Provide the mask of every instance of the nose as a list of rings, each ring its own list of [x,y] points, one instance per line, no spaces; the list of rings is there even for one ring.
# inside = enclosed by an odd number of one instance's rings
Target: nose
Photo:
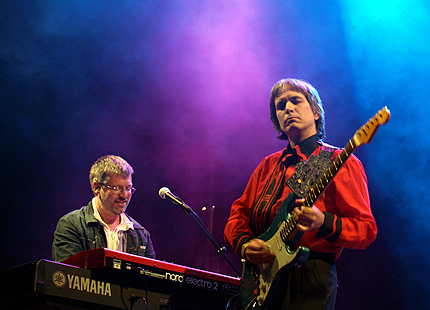
[[[289,114],[290,113],[293,111],[293,103],[289,100],[285,103],[285,107],[284,109],[285,113]]]
[[[286,101],[284,107],[281,111],[282,111],[286,114],[291,114],[289,113],[293,112],[293,108],[294,104],[290,101],[288,101],[290,100]]]
[[[131,194],[131,193],[124,188],[123,187],[119,193],[120,196],[126,198]]]

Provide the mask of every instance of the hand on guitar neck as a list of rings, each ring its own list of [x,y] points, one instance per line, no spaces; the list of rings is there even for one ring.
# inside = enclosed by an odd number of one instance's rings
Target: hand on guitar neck
[[[291,213],[291,214],[297,222],[297,226],[299,230],[303,231],[307,231],[316,229],[320,229],[324,223],[325,218],[325,214],[321,212],[318,208],[314,206],[310,207],[303,207],[299,206],[305,201],[304,197],[303,199],[296,199],[296,204],[298,205]]]

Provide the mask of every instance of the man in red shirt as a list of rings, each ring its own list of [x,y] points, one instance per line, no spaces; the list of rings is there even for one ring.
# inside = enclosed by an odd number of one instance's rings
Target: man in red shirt
[[[365,249],[375,240],[377,232],[376,223],[371,211],[366,176],[361,162],[353,154],[346,161],[320,198],[310,207],[296,207],[304,202],[307,191],[318,179],[320,169],[328,167],[343,150],[323,143],[324,133],[324,112],[318,92],[307,82],[295,79],[283,79],[276,83],[272,89],[270,101],[270,116],[280,140],[288,140],[287,148],[265,157],[253,173],[242,196],[233,203],[230,216],[225,227],[224,237],[232,246],[235,252],[248,262],[254,264],[270,264],[277,258],[265,241],[258,237],[269,228],[283,202],[292,191],[295,195],[294,204],[288,210],[297,222],[297,227],[303,234],[294,247],[302,246],[309,249],[309,257],[300,268],[294,268],[283,281],[281,293],[271,300],[262,304],[269,309],[334,309],[337,286],[337,276],[335,263],[344,247],[352,249]]]

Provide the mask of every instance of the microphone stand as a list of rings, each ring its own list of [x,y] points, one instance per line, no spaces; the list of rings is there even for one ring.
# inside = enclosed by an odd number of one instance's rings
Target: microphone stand
[[[197,224],[200,227],[216,248],[218,253],[222,255],[223,257],[234,270],[237,273],[238,277],[241,277],[241,273],[226,255],[225,253],[226,249],[225,247],[220,247],[214,238],[200,218],[188,205],[183,202],[183,200],[178,197],[176,198],[180,201],[178,203],[174,203],[181,207],[187,215],[189,215]]]

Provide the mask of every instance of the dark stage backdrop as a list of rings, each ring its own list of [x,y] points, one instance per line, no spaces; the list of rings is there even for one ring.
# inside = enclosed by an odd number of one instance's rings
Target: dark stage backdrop
[[[135,169],[133,181],[137,189],[127,211],[151,232],[159,259],[196,268],[235,275],[194,222],[178,207],[159,198],[158,190],[165,185],[193,208],[205,222],[221,246],[227,246],[229,258],[240,268],[240,262],[223,239],[223,230],[232,202],[242,194],[249,177],[262,158],[284,147],[284,143],[277,140],[269,118],[269,95],[271,86],[281,78],[294,77],[308,80],[319,90],[326,110],[327,142],[343,147],[359,127],[387,104],[393,117],[386,126],[380,128],[371,144],[363,146],[355,153],[362,161],[367,172],[373,209],[379,228],[377,240],[365,251],[345,250],[338,263],[339,283],[337,309],[426,309],[430,307],[429,218],[429,106],[430,90],[429,3],[422,1],[294,1],[288,0],[196,1],[101,0],[87,1],[0,1],[0,102],[1,106],[0,141],[2,227],[0,268],[4,269],[42,258],[50,258],[53,233],[58,219],[63,215],[88,203],[92,196],[87,174],[91,165],[101,155],[114,154],[124,157]]]

